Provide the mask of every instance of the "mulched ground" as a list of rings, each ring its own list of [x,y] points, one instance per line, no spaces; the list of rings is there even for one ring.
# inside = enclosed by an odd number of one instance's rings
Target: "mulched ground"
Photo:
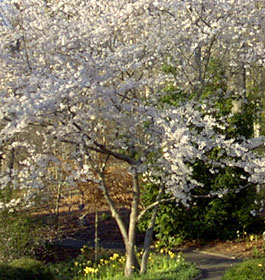
[[[85,212],[81,216],[81,214],[71,217],[70,219],[66,217],[65,221],[61,220],[62,224],[61,230],[65,232],[64,238],[71,238],[89,241],[94,241],[95,235],[95,213],[88,213],[83,220],[79,220]],[[98,234],[99,242],[118,243],[122,243],[122,237],[119,230],[115,220],[111,216],[110,211],[98,211]],[[128,227],[129,215],[129,210],[124,208],[119,210],[119,212],[125,223]],[[137,244],[141,244],[143,241],[144,235],[138,232],[136,242]]]
[[[201,246],[201,250],[211,253],[218,253],[232,257],[241,258],[243,259],[248,258],[258,257],[265,253],[265,242],[261,237],[258,241],[253,240],[251,241],[247,238],[242,240],[224,241],[213,241],[208,243],[207,245]]]

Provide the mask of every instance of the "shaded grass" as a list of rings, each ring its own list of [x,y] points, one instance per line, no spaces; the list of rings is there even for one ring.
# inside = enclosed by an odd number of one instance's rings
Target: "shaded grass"
[[[249,260],[238,264],[234,266],[227,271],[222,279],[225,280],[265,280],[265,257],[262,258]]]

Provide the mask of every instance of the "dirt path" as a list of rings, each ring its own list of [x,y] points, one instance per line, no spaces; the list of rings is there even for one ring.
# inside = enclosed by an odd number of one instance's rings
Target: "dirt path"
[[[195,263],[201,270],[201,274],[199,278],[197,279],[221,280],[226,270],[230,268],[233,265],[241,261],[240,259],[235,259],[225,256],[216,254],[212,254],[206,253],[202,251],[192,250],[187,250],[183,251],[183,256],[187,261]]]

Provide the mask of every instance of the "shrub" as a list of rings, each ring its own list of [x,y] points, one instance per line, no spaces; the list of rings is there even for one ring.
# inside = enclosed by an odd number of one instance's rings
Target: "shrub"
[[[0,260],[11,261],[22,257],[27,256],[35,258],[37,254],[38,255],[43,255],[43,251],[46,246],[46,239],[45,235],[48,231],[45,227],[44,223],[25,214],[21,213],[9,213],[6,211],[2,211],[0,214],[0,233],[1,237],[0,242]]]
[[[225,280],[264,280],[265,278],[265,258],[260,258],[262,259],[255,259],[246,261],[236,265],[231,268],[227,271],[222,279]]]
[[[204,188],[195,188],[192,192],[195,198],[191,201],[189,209],[180,204],[178,206],[175,201],[164,203],[159,206],[159,210],[156,221],[155,229],[156,239],[159,240],[161,245],[171,248],[177,247],[186,239],[195,239],[199,241],[205,241],[217,239],[225,240],[229,239],[233,239],[237,237],[237,231],[259,234],[264,231],[264,222],[261,217],[252,215],[250,211],[258,209],[258,205],[255,204],[255,200],[258,200],[258,195],[255,186],[251,186],[238,192],[235,191],[239,185],[247,185],[246,179],[242,179],[242,171],[229,168],[229,167],[217,174],[212,175],[204,164],[199,161],[194,167],[194,177],[205,184]],[[143,193],[143,205],[151,204],[154,200],[156,195],[155,188],[152,184],[146,184]],[[220,190],[224,185],[232,191],[220,197],[207,198],[210,191],[214,192]],[[138,226],[141,231],[146,230],[151,214],[149,211],[140,222]],[[167,193],[164,198],[168,198]]]
[[[51,280],[55,279],[52,275],[48,268],[41,262],[33,259],[27,258],[20,258],[22,259],[15,260],[9,264],[0,264],[0,280]]]
[[[58,280],[71,280],[78,279],[74,277],[78,274],[76,270],[77,269],[73,269],[74,265],[74,262],[69,260],[70,261],[51,263],[53,264],[49,264],[49,269],[54,276],[55,279]]]

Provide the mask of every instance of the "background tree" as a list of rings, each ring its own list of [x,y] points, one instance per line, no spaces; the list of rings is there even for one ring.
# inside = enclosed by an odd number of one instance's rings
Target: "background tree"
[[[165,203],[160,208],[155,228],[159,240],[161,245],[175,246],[182,242],[185,238],[202,239],[210,239],[219,238],[224,239],[236,237],[236,232],[239,230],[246,231],[263,232],[264,228],[262,218],[255,216],[254,218],[251,213],[260,206],[254,203],[258,200],[260,195],[256,191],[256,187],[253,185],[241,192],[236,192],[239,185],[248,185],[248,176],[243,169],[228,167],[216,174],[203,161],[198,161],[193,165],[194,171],[194,177],[203,183],[204,187],[196,189],[192,192],[193,196],[188,212],[180,204],[178,208],[171,207],[174,202]],[[207,102],[208,107],[204,106],[209,110],[209,103],[206,99],[211,100],[212,114],[218,120],[226,119],[228,124],[223,133],[227,138],[240,137],[251,138],[254,133],[253,125],[255,113],[255,107],[252,92],[253,88],[248,87],[249,95],[245,99],[249,102],[244,105],[244,111],[231,113],[234,109],[234,94],[228,91],[228,81],[225,70],[226,66],[217,58],[211,58],[206,77],[211,77],[211,80],[206,84],[204,89],[200,98],[200,102]],[[164,89],[165,94],[160,100],[161,107],[167,104],[177,107],[192,98],[186,92],[179,89],[170,82]],[[143,199],[148,205],[156,195],[154,191],[155,186],[147,184]],[[214,192],[225,187],[230,190],[229,193],[221,197],[215,196],[209,196],[210,192]],[[177,68],[164,63],[163,70],[167,73],[175,73]],[[146,229],[150,215],[147,215],[147,220],[140,224],[140,228]],[[216,150],[211,156],[215,158],[219,155]],[[222,92],[221,96],[215,97],[218,91]],[[232,208],[235,210],[231,216]],[[168,198],[168,193],[164,196]]]

